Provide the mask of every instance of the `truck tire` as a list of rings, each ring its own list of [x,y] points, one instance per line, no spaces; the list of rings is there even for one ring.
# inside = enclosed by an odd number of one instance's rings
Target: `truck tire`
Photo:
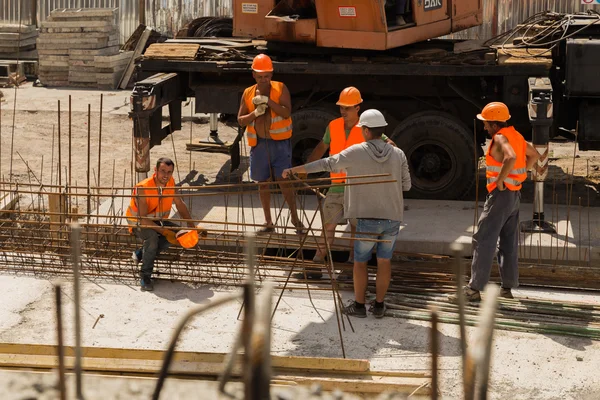
[[[402,121],[393,131],[392,138],[404,152],[408,160],[411,177],[412,189],[408,192],[409,197],[452,200],[463,198],[470,190],[474,182],[475,176],[474,146],[472,134],[462,122],[449,114],[436,111],[425,111],[413,115]]]
[[[323,109],[309,108],[305,108],[297,111],[292,114],[293,128],[293,132],[291,140],[292,146],[292,164],[295,166],[304,164],[314,149],[322,139],[325,132],[326,128],[330,121],[338,117],[334,114]]]

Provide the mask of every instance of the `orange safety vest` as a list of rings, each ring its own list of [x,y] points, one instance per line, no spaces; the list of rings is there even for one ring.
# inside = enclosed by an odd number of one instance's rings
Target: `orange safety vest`
[[[270,138],[274,140],[282,140],[289,139],[292,135],[292,117],[284,118],[278,115],[271,109],[271,124],[269,130]],[[254,85],[244,90],[243,99],[250,113],[254,111],[256,108],[252,101],[255,96],[257,85]],[[274,102],[278,103],[283,92],[284,84],[281,82],[271,81],[271,92],[269,96]],[[255,127],[255,121],[252,121],[246,128],[247,141],[249,146],[253,147],[257,145],[257,135]]]
[[[170,179],[165,188],[161,188],[156,186],[155,178],[156,174],[153,174],[152,176],[136,184],[133,190],[130,204],[126,212],[127,221],[130,226],[128,231],[132,232],[133,226],[137,226],[140,222],[138,213],[139,213],[136,196],[138,187],[144,187],[144,196],[151,196],[149,197],[139,197],[140,201],[146,201],[148,214],[144,217],[146,217],[158,220],[168,218],[172,207],[175,191],[174,189],[175,183],[173,178]]]
[[[330,155],[335,155],[355,144],[359,144],[365,142],[364,137],[362,133],[362,129],[356,126],[351,129],[350,134],[346,137],[344,121],[343,118],[339,118],[330,122],[329,126],[330,138]],[[345,183],[346,172],[331,172],[330,175],[333,183]]]
[[[521,189],[522,183],[527,177],[526,160],[526,150],[527,144],[522,135],[511,126],[499,130],[496,134],[506,137],[516,154],[516,161],[513,168],[504,182],[506,188],[513,191],[517,191]],[[487,189],[490,194],[497,186],[496,181],[502,168],[502,163],[495,160],[490,154],[493,143],[493,137],[492,142],[488,148],[486,155],[486,167]]]

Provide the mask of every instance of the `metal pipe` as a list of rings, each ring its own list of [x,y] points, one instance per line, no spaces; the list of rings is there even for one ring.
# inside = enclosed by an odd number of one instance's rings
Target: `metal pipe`
[[[80,294],[80,270],[81,246],[80,242],[81,232],[81,228],[76,222],[71,225],[71,237],[72,259],[73,275],[74,285],[73,290],[75,313],[75,362],[74,366],[76,378],[76,396],[77,400],[82,400],[83,398],[82,378],[81,343],[81,317],[80,313],[81,309]]]
[[[65,375],[64,345],[63,336],[62,313],[61,285],[55,285],[55,296],[57,328],[57,349],[59,381],[60,400],[66,400],[67,396],[66,394]]]

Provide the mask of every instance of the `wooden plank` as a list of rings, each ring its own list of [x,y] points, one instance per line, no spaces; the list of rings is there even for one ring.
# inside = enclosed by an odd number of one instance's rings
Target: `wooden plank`
[[[294,356],[282,356],[272,355],[272,364],[273,368],[348,372],[363,373],[370,370],[370,361],[357,359],[323,358]],[[162,361],[164,357],[164,351],[158,350],[128,349],[99,347],[82,347],[82,356],[86,358],[121,359],[153,360]],[[0,354],[14,354],[40,356],[53,356],[57,354],[57,346],[50,345],[13,343],[0,343]],[[227,353],[191,352],[174,351],[173,360],[202,363],[222,363]],[[65,356],[74,357],[74,347],[64,346]]]
[[[107,25],[109,26],[93,27],[82,26],[75,27],[53,28],[40,28],[40,34],[52,34],[65,33],[63,34],[72,33],[91,33],[98,32],[96,33],[105,32],[112,32],[118,28],[114,25]]]
[[[0,41],[14,41],[15,43],[19,41],[23,41],[27,39],[34,38],[38,36],[37,32],[33,31],[32,32],[24,33],[18,34],[20,33],[1,33],[0,31]]]
[[[106,32],[88,32],[66,33],[58,32],[60,33],[43,33],[39,35],[40,39],[56,41],[69,40],[83,39],[102,38],[108,38],[109,40],[113,40],[118,38],[118,31],[113,30]]]
[[[59,21],[61,22],[53,21],[44,21],[41,26],[42,29],[51,28],[81,28],[82,24],[81,21]],[[85,28],[108,27],[114,27],[113,23],[105,21],[89,21],[85,23]]]
[[[22,34],[34,32],[36,31],[36,27],[32,25],[6,24],[0,24],[0,33],[18,33],[20,32]]]
[[[200,44],[178,44],[158,43],[150,45],[144,54],[144,58],[155,59],[181,59],[194,60],[200,48]]]
[[[137,43],[136,47],[130,60],[123,74],[123,76],[119,84],[119,88],[126,89],[128,85],[135,68],[135,60],[141,55],[145,48],[145,46],[153,30],[146,28],[140,37]]]
[[[107,47],[109,43],[107,40],[99,39],[92,39],[96,42],[77,42],[47,43],[43,43],[38,42],[37,46],[38,50],[51,50],[90,49],[98,49]]]
[[[119,50],[119,46],[112,46],[96,49],[73,49],[69,51],[69,56],[76,56],[80,55],[85,56],[89,56],[112,55],[117,54]]]
[[[102,42],[114,41],[118,39],[118,35],[110,35],[100,34],[98,37],[92,34],[88,35],[84,34],[77,34],[76,36],[68,38],[64,38],[57,35],[51,34],[46,35],[41,35],[37,40],[37,45],[44,44],[63,44],[68,46],[72,44],[96,44]]]
[[[0,41],[0,48],[4,47],[9,48],[21,48],[33,45],[37,44],[36,43],[36,37],[30,37],[30,38],[19,41],[21,42],[15,41]]]
[[[64,8],[60,9],[55,9],[50,13],[50,17],[56,20],[61,20],[66,19],[66,20],[78,18],[116,18],[117,14],[118,8]]]

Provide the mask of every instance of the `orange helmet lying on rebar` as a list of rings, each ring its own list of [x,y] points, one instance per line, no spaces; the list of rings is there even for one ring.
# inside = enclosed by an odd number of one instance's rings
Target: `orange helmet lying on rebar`
[[[508,107],[504,103],[500,102],[491,102],[484,107],[481,113],[477,115],[477,119],[484,121],[491,121],[506,122],[511,118]]]
[[[355,106],[363,102],[360,92],[357,88],[353,87],[346,87],[340,94],[339,99],[336,105],[347,107]]]
[[[253,62],[251,67],[253,71],[261,73],[262,72],[273,72],[273,66],[272,61],[269,56],[268,56],[264,54],[258,54],[253,60]]]
[[[198,232],[195,230],[192,230],[188,231],[180,231],[178,235],[177,236],[177,240],[180,245],[185,248],[193,248],[197,244],[199,239]]]

